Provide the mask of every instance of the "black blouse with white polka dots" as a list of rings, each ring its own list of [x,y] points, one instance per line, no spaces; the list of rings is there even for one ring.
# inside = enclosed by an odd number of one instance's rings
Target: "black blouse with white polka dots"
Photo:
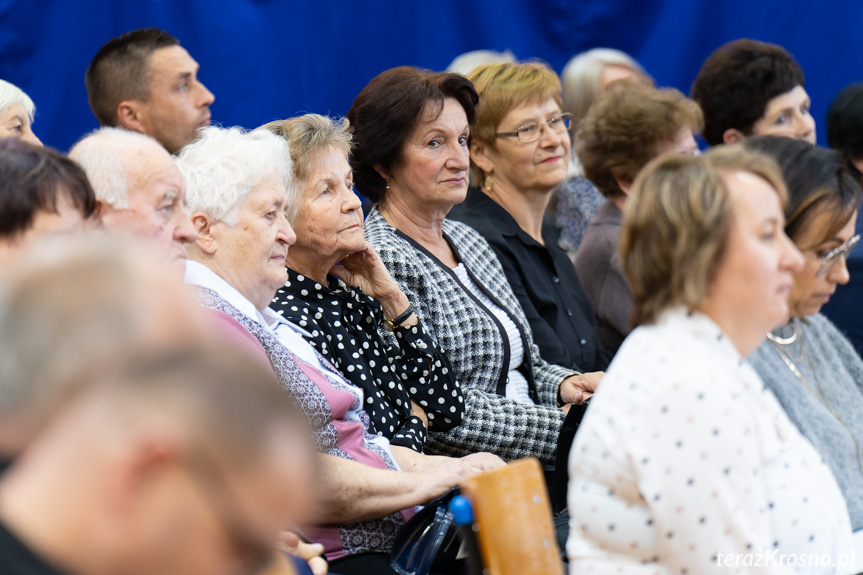
[[[348,287],[333,276],[328,276],[329,285],[325,286],[288,268],[288,282],[278,291],[270,307],[311,334],[309,341],[320,353],[335,365],[349,381],[364,390],[366,412],[369,416],[373,431],[390,439],[392,444],[422,451],[426,435],[425,427],[419,418],[411,415],[411,399],[421,406],[428,416],[430,431],[445,431],[459,424],[463,418],[464,404],[462,392],[448,359],[421,326],[398,327],[391,333],[383,330],[384,315],[380,304],[357,288]]]

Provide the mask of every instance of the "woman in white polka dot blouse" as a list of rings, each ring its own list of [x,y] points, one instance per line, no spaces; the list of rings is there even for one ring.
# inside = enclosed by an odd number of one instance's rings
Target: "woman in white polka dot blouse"
[[[273,122],[265,127],[289,142],[299,197],[290,215],[297,238],[287,257],[288,281],[277,293],[271,307],[307,331],[310,343],[355,385],[365,390],[365,410],[375,431],[395,444],[422,452],[428,430],[444,432],[463,421],[464,398],[447,357],[423,329],[409,301],[372,248],[364,241],[361,203],[352,186],[352,172],[347,158],[352,144],[348,121],[336,121],[313,113],[288,120]]]
[[[850,560],[851,529],[845,504],[834,476],[745,359],[763,342],[767,332],[786,319],[793,272],[800,269],[804,260],[783,231],[786,189],[774,162],[738,147],[724,147],[700,157],[669,156],[652,161],[638,177],[625,212],[621,240],[622,262],[633,291],[633,322],[637,327],[621,346],[580,427],[570,455],[570,536],[567,546],[573,572],[641,574],[776,573],[841,573]]]

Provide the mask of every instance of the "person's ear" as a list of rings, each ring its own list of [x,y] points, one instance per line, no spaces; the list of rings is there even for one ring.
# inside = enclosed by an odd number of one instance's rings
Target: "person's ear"
[[[173,468],[181,459],[182,451],[175,438],[166,433],[158,433],[152,429],[141,431],[141,435],[129,438],[130,441],[114,468],[113,480],[110,485],[111,500],[116,511],[126,514],[139,512],[142,505],[147,505],[152,502],[150,496],[156,494],[151,490],[163,484],[164,471]]]
[[[742,132],[736,129],[730,128],[725,131],[723,135],[723,143],[730,145],[742,142],[745,136]]]
[[[104,200],[96,199],[96,205],[94,210],[87,220],[87,224],[92,228],[100,228],[104,226],[103,218],[108,214],[111,208]]]
[[[138,100],[124,100],[118,105],[117,112],[119,126],[127,130],[133,131],[146,134],[145,124],[146,104]]]
[[[194,245],[204,253],[211,256],[215,254],[218,249],[218,238],[214,231],[215,222],[211,221],[208,215],[202,212],[196,212],[191,218],[193,228],[196,234]]]
[[[493,174],[493,163],[487,154],[488,150],[487,145],[472,137],[470,145],[470,157],[475,166],[481,170],[486,174]]]
[[[388,182],[388,176],[382,166],[378,164],[374,166],[375,171],[378,173],[385,182]]]
[[[619,188],[624,195],[628,196],[633,182],[629,182],[617,176],[613,176]]]

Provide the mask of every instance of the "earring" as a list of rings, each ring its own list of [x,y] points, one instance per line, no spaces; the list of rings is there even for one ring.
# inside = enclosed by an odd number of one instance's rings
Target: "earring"
[[[493,180],[491,176],[492,175],[487,175],[484,180],[483,187],[486,191],[491,191],[493,186]]]

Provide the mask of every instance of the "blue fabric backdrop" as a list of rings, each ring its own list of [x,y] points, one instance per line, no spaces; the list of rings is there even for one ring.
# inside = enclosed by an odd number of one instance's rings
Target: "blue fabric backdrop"
[[[343,115],[358,92],[374,75],[387,68],[404,64],[442,70],[456,55],[477,48],[510,49],[520,58],[539,57],[560,71],[571,55],[592,47],[617,47],[635,56],[661,85],[675,86],[686,93],[704,57],[723,42],[745,36],[782,44],[795,55],[805,71],[821,144],[825,142],[823,120],[828,103],[843,86],[863,79],[863,3],[858,0],[525,0],[379,0],[302,2],[285,0],[0,0],[0,77],[21,86],[37,103],[35,130],[46,144],[65,150],[97,124],[87,105],[82,76],[93,54],[110,38],[137,27],[159,26],[174,34],[201,65],[200,77],[216,96],[212,118],[221,124],[254,127],[265,122],[306,112]]]

